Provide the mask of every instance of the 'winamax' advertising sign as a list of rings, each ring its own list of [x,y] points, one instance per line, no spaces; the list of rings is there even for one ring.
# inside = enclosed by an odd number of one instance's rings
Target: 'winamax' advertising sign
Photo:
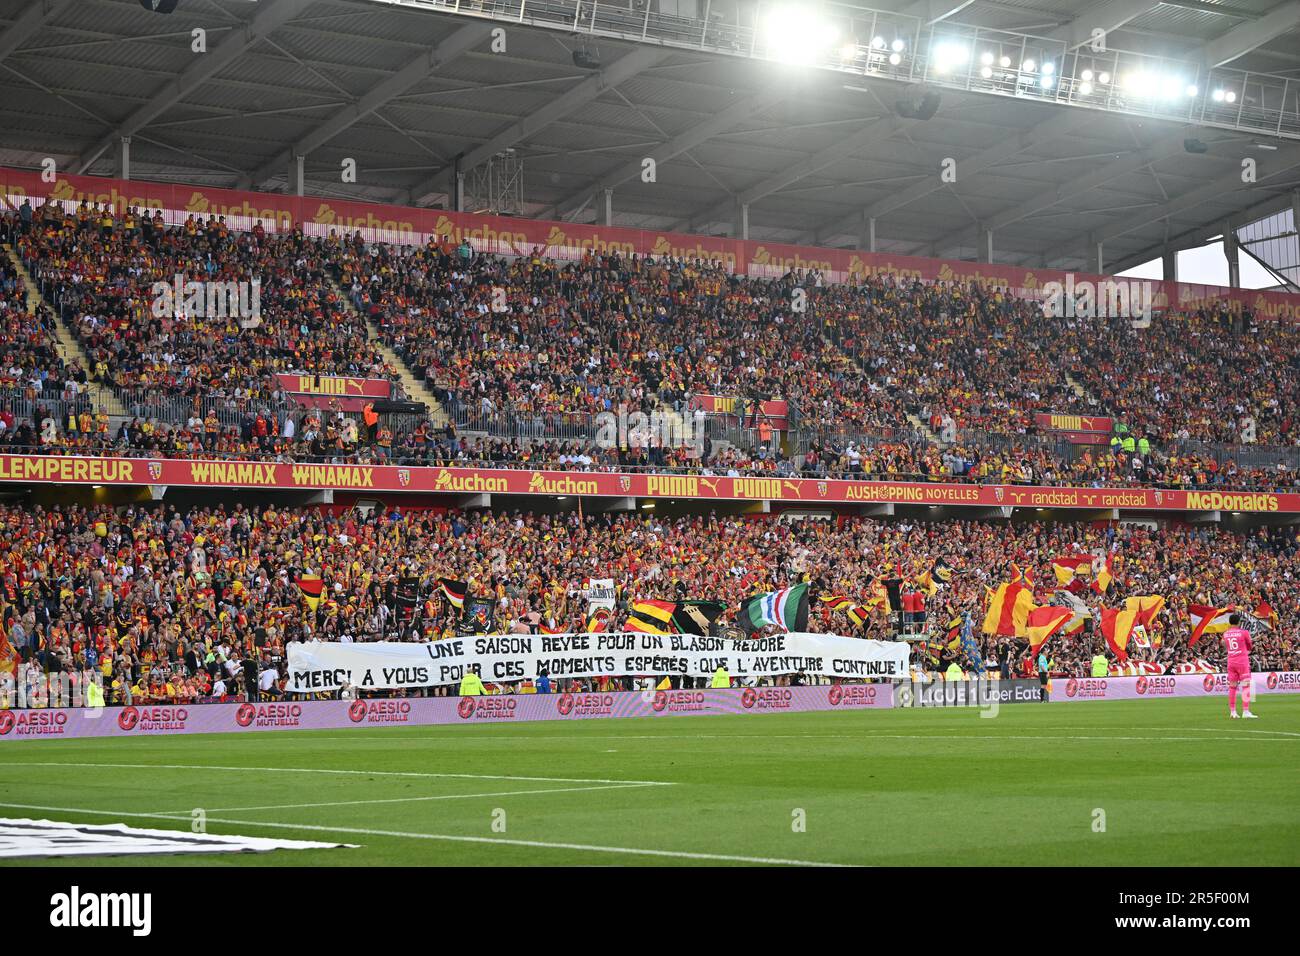
[[[984,508],[1004,506],[1040,509],[1109,509],[1165,512],[1221,510],[1256,513],[1300,513],[1300,494],[1202,492],[1136,488],[1121,489],[894,482],[653,474],[581,473],[541,470],[416,467],[373,465],[281,464],[264,462],[0,455],[0,484],[76,484],[274,489],[359,490],[388,493],[539,495],[769,501],[797,504],[898,504]]]

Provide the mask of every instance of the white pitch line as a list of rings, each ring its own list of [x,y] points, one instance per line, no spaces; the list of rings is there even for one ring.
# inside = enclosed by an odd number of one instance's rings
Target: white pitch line
[[[301,824],[280,823],[207,817],[207,822],[239,826],[391,837],[437,841],[519,846],[532,848],[574,850],[583,852],[756,864],[815,867],[846,867],[852,865],[825,862],[697,852],[634,848],[444,834],[437,834]],[[192,814],[166,814],[129,812],[5,803],[0,803],[0,808],[9,808],[90,815],[190,821]]]
[[[145,764],[28,761],[18,761],[7,765],[13,767],[50,767],[167,770],[204,770],[249,773],[302,773],[369,776],[384,776],[408,778],[435,778],[577,783],[590,784],[632,784],[646,786],[672,786],[673,782],[590,778],[572,778],[425,772],[409,772],[315,768],[251,767],[206,765]]]
[[[278,805],[215,808],[210,810],[204,808],[206,813],[238,812],[268,810],[276,810],[416,802],[527,795],[589,791],[604,791],[629,788],[644,788],[652,784],[633,783],[582,787],[573,787],[465,794],[454,794],[397,798],[390,798]],[[191,811],[167,811],[174,814],[186,813]]]
[[[836,739],[862,741],[877,739],[976,739],[1126,740],[1193,741],[1234,740],[1255,740],[1261,738],[1245,737],[1172,737],[1163,735],[1129,736],[1105,735],[1092,736],[1072,735],[950,734],[914,734],[910,735],[867,732],[860,734],[742,734],[587,735],[565,739],[566,743],[589,739],[612,740],[655,740],[671,743],[692,739],[752,740],[763,741],[782,739]],[[1216,733],[1284,734],[1288,737],[1300,737],[1300,734],[1277,731],[1250,731],[1233,728],[1203,728]],[[464,742],[453,737],[419,735],[405,739],[436,742],[459,743]],[[519,735],[493,738],[499,740],[548,740],[554,738],[541,738]],[[319,740],[339,740],[354,739],[358,742],[373,742],[373,738],[327,737]],[[1279,742],[1289,742],[1284,739],[1264,737]],[[1202,728],[1186,728],[1190,730],[1202,730]]]

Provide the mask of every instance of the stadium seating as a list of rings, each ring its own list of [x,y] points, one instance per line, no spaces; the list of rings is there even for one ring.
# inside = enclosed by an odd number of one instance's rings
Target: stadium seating
[[[506,261],[445,240],[415,248],[261,231],[232,233],[215,217],[168,228],[134,214],[114,219],[85,204],[77,209],[44,206],[16,247],[46,296],[61,310],[90,357],[90,377],[113,387],[137,420],[93,435],[64,433],[65,414],[32,404],[61,395],[45,317],[20,357],[10,343],[8,369],[44,367],[41,394],[9,392],[6,446],[48,452],[107,450],[125,454],[537,466],[606,470],[630,468],[1064,484],[1281,489],[1297,486],[1296,397],[1300,388],[1300,330],[1277,322],[1245,330],[1208,312],[1164,316],[1147,331],[1107,319],[1046,320],[1039,304],[1003,291],[875,277],[853,285],[830,285],[814,272],[769,279],[734,276],[709,262],[594,255],[563,265],[534,252]],[[399,378],[372,342],[364,319],[445,405],[464,438],[409,419],[392,419],[388,444],[349,438],[347,420],[294,407],[270,373],[284,371]],[[592,446],[594,414],[619,410],[688,409],[701,393],[738,397],[750,409],[765,399],[788,401],[793,424],[781,446],[746,429],[756,418],[731,417],[731,439],[715,461],[702,463],[682,449],[611,449]],[[252,322],[152,315],[152,285],[178,276],[262,282],[261,318]],[[1035,414],[1110,415],[1155,446],[1149,455],[1118,455],[1105,445],[1073,447],[1037,430]],[[1254,418],[1258,442],[1290,446],[1276,451],[1234,448],[1246,417]],[[951,423],[955,440],[940,444],[926,424]],[[50,418],[58,433],[31,440]],[[293,439],[283,437],[289,416],[295,417]],[[340,301],[340,285],[361,312]]]
[[[285,641],[308,637],[370,639],[417,630],[436,637],[444,617],[405,626],[395,614],[394,589],[399,575],[466,581],[470,594],[495,599],[500,628],[582,629],[586,605],[579,593],[587,576],[613,577],[621,600],[703,598],[722,600],[732,609],[748,594],[800,576],[810,579],[815,593],[842,593],[866,603],[873,579],[898,574],[915,581],[940,558],[956,567],[949,584],[928,600],[928,612],[947,630],[949,619],[971,613],[978,636],[986,587],[1009,579],[1017,566],[1053,590],[1052,559],[1061,554],[1109,547],[1116,576],[1105,597],[1084,595],[1089,604],[1115,606],[1128,596],[1159,592],[1169,601],[1153,632],[1159,646],[1130,648],[1130,658],[1174,668],[1202,656],[1218,660],[1217,640],[1189,648],[1188,604],[1273,606],[1280,618],[1256,643],[1258,670],[1300,668],[1295,636],[1300,605],[1300,542],[1294,527],[1241,535],[1210,529],[1121,527],[1111,530],[1075,524],[922,523],[850,519],[834,524],[709,516],[675,518],[473,513],[392,512],[324,514],[314,509],[201,507],[186,511],[67,506],[45,510],[0,506],[0,575],[8,639],[29,659],[80,671],[109,656],[115,677],[132,682],[199,676],[208,646],[254,647],[259,655],[282,657]],[[1059,673],[1083,676],[1101,638],[1083,631],[1052,642]],[[295,582],[308,569],[323,576],[325,597],[318,614],[307,611]],[[814,599],[812,627],[849,633],[849,620]],[[1001,658],[1000,638],[982,637],[981,658]],[[884,614],[872,612],[865,634],[886,634]],[[68,544],[53,552],[41,548],[52,537]],[[1023,644],[1015,652],[1017,668],[1024,663]]]

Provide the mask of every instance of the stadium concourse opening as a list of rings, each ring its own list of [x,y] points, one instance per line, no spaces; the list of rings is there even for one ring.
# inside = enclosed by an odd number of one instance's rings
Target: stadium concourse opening
[[[1300,847],[1294,769],[1300,738],[1300,126],[1295,117],[1296,1],[1049,3],[705,0],[430,2],[424,0],[0,1],[0,751],[0,862],[135,863],[332,866],[572,864],[1058,866],[1293,864]],[[66,904],[102,897],[85,882],[60,888]]]

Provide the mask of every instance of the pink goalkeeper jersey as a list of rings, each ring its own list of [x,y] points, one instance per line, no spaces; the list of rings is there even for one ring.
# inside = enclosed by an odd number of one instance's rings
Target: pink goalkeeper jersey
[[[1234,666],[1248,670],[1250,664],[1249,655],[1253,645],[1249,631],[1239,627],[1233,627],[1225,631],[1223,637],[1224,645],[1227,652],[1227,662],[1229,666]]]

